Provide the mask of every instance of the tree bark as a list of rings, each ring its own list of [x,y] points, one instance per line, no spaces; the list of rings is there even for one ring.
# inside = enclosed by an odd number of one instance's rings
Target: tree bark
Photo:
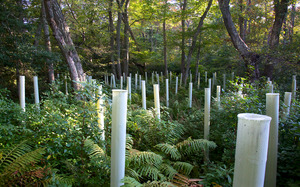
[[[62,53],[68,64],[71,77],[72,81],[73,80],[73,84],[74,90],[80,90],[81,86],[75,82],[74,81],[84,81],[85,79],[84,73],[81,62],[69,33],[69,29],[66,23],[60,7],[57,1],[58,0],[44,0],[46,13],[48,22],[53,32],[55,38],[60,48]]]
[[[181,70],[184,80],[187,75],[184,74],[186,74],[185,63],[185,23],[186,25],[185,20],[185,13],[187,2],[187,0],[183,0],[182,9],[182,13],[181,13],[182,18],[181,23],[182,30],[182,34],[181,51]]]
[[[257,80],[259,77],[259,73],[258,64],[260,60],[260,56],[256,53],[251,51],[251,50],[240,36],[236,29],[231,16],[229,8],[229,4],[230,0],[218,0],[224,23],[233,44],[240,54],[245,62],[246,67],[249,75],[252,81]]]
[[[122,14],[122,8],[124,4],[125,0],[121,0],[121,2],[118,0],[116,0],[118,4],[118,17],[116,31],[117,29],[117,35],[116,39],[117,47],[117,74],[119,79],[122,73],[121,66],[121,39],[120,41],[121,34],[121,30]]]
[[[201,29],[203,25],[204,19],[205,19],[210,8],[212,4],[212,0],[210,0],[207,6],[205,11],[201,17],[192,39],[192,44],[190,48],[189,49],[188,55],[186,63],[184,80],[185,86],[187,81],[188,76],[189,68],[190,70],[190,65],[192,57],[192,55],[194,51],[196,44],[198,36],[200,33]]]
[[[167,56],[167,46],[166,31],[166,17],[167,1],[165,0],[164,3],[165,3],[164,6],[164,10],[163,25],[163,52],[164,64],[165,76],[167,76],[168,72]]]
[[[290,0],[274,0],[275,18],[272,28],[271,33],[269,39],[270,37],[269,43],[269,47],[272,49],[279,45],[279,37],[282,26],[283,23],[287,13],[287,10],[289,3]]]
[[[244,24],[245,20],[243,14],[244,9],[243,4],[243,0],[239,0],[238,3],[240,9],[239,20],[239,24],[240,34],[241,38],[245,41],[245,31]]]
[[[51,52],[51,43],[50,38],[49,27],[47,22],[46,15],[45,4],[43,0],[42,1],[42,18],[41,22],[42,22],[44,33],[44,40],[46,48],[46,51]],[[48,60],[47,59],[48,71],[48,78],[50,83],[51,83],[55,80],[54,71],[53,62],[51,62]]]
[[[125,58],[123,66],[123,70],[125,74],[126,78],[128,76],[128,72],[129,58],[129,39],[128,35],[129,29],[129,24],[124,24],[124,40],[125,54]],[[126,0],[124,10],[123,16],[127,21],[128,17],[128,8],[130,0]]]
[[[110,37],[110,41],[111,57],[111,63],[112,73],[116,76],[117,76],[116,71],[114,59],[115,52],[114,39],[114,28],[112,12],[113,0],[110,0],[109,3],[109,7],[108,11],[109,17],[109,25]]]

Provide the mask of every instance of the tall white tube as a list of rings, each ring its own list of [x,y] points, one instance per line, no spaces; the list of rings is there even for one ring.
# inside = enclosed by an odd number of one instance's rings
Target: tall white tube
[[[153,87],[154,92],[154,96],[155,112],[156,116],[160,121],[160,106],[159,91],[159,86],[158,84],[154,84]]]
[[[220,108],[220,96],[221,90],[221,86],[217,86],[217,91],[216,95],[217,99],[217,104],[219,110]]]
[[[209,88],[205,88],[205,100],[204,113],[205,111],[204,116],[204,139],[210,140],[209,139],[210,123],[210,113],[211,97],[211,89]]]
[[[113,88],[116,88],[116,84],[115,75],[113,75]]]
[[[24,112],[25,112],[25,76],[20,76],[19,79],[19,87],[20,85],[19,91],[20,105]]]
[[[166,88],[166,106],[169,107],[169,83],[168,79],[164,80],[167,82],[165,82]]]
[[[192,74],[190,72],[190,82],[192,82]]]
[[[159,75],[159,74],[156,74],[157,80],[157,81],[158,86],[160,82]]]
[[[34,90],[35,104],[39,104],[39,96],[38,81],[38,77],[36,76],[33,77],[34,85]]]
[[[119,90],[114,89],[112,92],[112,126],[111,149],[111,187],[119,187],[123,185],[123,183],[121,183],[121,179],[123,179],[125,175],[125,157],[126,135],[126,131],[127,109],[127,91],[125,90]]]
[[[192,92],[193,84],[191,81],[189,84],[189,108],[192,108]]]
[[[128,94],[128,98],[131,102],[131,77],[127,77],[127,88]]]
[[[207,82],[207,71],[205,71],[205,82]]]
[[[178,76],[176,76],[176,80],[175,91],[175,95],[177,95],[178,91]]]
[[[208,89],[209,87],[212,91],[212,80],[210,78],[208,81]]]
[[[137,90],[137,83],[138,79],[137,74],[135,74],[135,90]]]
[[[264,187],[276,187],[277,164],[278,141],[278,133],[279,113],[279,94],[277,93],[267,93],[266,96],[266,115],[272,118],[270,124],[269,138],[269,142],[267,158],[266,171],[265,176]]]
[[[123,72],[123,81],[125,84],[125,78],[126,80],[125,73],[125,72]]]
[[[264,183],[267,154],[268,146],[269,132],[271,117],[263,115],[253,114],[247,113],[238,114],[238,120],[237,137],[236,146],[235,163],[234,170],[233,187],[263,187]]]
[[[100,129],[102,133],[101,134],[101,140],[103,140],[104,142],[105,138],[104,123],[104,99],[102,95],[102,86],[101,84],[98,88],[97,98],[98,96],[97,105],[98,117],[98,121],[99,129]]]
[[[226,85],[226,74],[223,74],[223,90],[225,93]]]
[[[291,99],[292,93],[290,92],[285,92],[284,103],[283,118],[284,119],[286,119],[288,116],[290,111]]]
[[[123,87],[123,76],[121,76],[120,79],[120,88],[122,91]]]
[[[198,73],[198,80],[197,85],[197,89],[200,89],[200,73]]]
[[[143,80],[142,79],[141,84],[142,88],[141,86],[142,92],[142,106],[146,111],[146,90],[145,81]]]
[[[296,88],[297,90],[296,85],[296,75],[293,75],[292,89],[292,98],[293,100],[296,99]]]
[[[141,90],[141,82],[142,80],[141,75],[139,75],[139,90]]]

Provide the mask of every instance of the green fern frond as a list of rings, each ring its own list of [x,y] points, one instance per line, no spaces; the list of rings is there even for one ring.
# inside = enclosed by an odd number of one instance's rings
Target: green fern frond
[[[173,167],[168,164],[162,164],[160,168],[161,171],[170,179],[172,179],[177,172],[178,174],[178,171],[173,168]]]
[[[87,152],[89,156],[92,159],[90,160],[95,160],[105,157],[105,151],[91,140],[90,139],[86,139],[84,143],[84,146],[87,150]]]
[[[189,175],[192,170],[194,167],[194,166],[186,162],[175,162],[173,166],[175,169],[181,173],[186,174],[184,175]]]
[[[126,134],[126,149],[132,149],[133,143],[133,139],[131,135],[130,134]]]
[[[156,147],[160,149],[160,150],[166,154],[171,156],[172,159],[177,160],[181,158],[181,155],[176,146],[165,143],[161,143],[163,144],[159,144],[154,147]]]
[[[217,145],[213,142],[205,139],[193,139],[189,138],[185,140],[176,144],[176,146],[181,153],[184,154],[192,154],[196,152],[202,151],[206,151],[208,149],[217,147],[215,146]]]
[[[139,180],[140,175],[134,170],[130,168],[126,168],[126,172],[125,170],[126,176],[127,176],[131,177],[137,180],[138,182]]]
[[[161,156],[152,152],[143,152],[136,150],[134,151],[130,151],[130,155],[129,158],[130,162],[134,163],[134,165],[140,165],[138,166],[145,165],[153,165],[158,167],[163,161]]]
[[[148,166],[143,166],[139,168],[138,167],[137,173],[138,173],[142,176],[150,177],[151,179],[157,181],[155,180],[159,180],[159,178],[163,177],[163,176],[157,168],[153,166],[147,165]]]
[[[127,187],[134,187],[132,186],[136,187],[140,187],[144,186],[135,179],[136,178],[129,177],[125,177],[120,181],[124,183],[124,185],[122,186]]]
[[[165,182],[157,181],[151,181],[153,182],[148,181],[148,182],[143,184],[143,187],[175,187],[172,183],[164,181]]]

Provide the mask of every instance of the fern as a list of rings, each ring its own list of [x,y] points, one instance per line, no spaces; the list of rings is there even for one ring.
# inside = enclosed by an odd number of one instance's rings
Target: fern
[[[162,156],[159,155],[152,152],[141,152],[137,150],[131,150],[131,155],[130,153],[129,161],[134,163],[136,165],[150,165],[157,166],[157,167],[161,164],[163,160],[162,161]]]
[[[129,177],[125,177],[120,181],[124,183],[124,187],[134,187],[132,186],[136,187],[140,187],[144,186],[135,179],[136,178]]]
[[[161,171],[170,179],[172,179],[178,171],[174,169],[171,165],[167,164],[162,164],[160,168]]]
[[[181,155],[176,146],[165,143],[161,143],[163,144],[159,144],[154,147],[156,147],[160,149],[160,150],[166,154],[171,156],[172,159],[177,160],[181,158]]]
[[[175,162],[173,166],[178,172],[179,170],[181,174],[182,173],[186,175],[189,175],[192,170],[194,167],[194,166],[186,162]]]
[[[92,160],[97,160],[101,158],[105,157],[105,151],[91,140],[90,139],[86,139],[84,143],[84,146],[87,150],[87,152],[89,156],[91,159]]]
[[[176,146],[181,153],[187,155],[195,153],[201,151],[205,151],[210,148],[215,148],[216,146],[217,145],[213,142],[205,139],[193,139],[189,138],[185,140],[176,144]]]

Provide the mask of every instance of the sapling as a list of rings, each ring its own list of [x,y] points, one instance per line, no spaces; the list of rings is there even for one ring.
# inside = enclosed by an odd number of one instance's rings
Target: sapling
[[[119,90],[114,89],[112,92],[112,124],[111,147],[111,187],[119,187],[123,185],[123,183],[121,183],[121,179],[123,179],[125,175],[125,158],[126,136],[126,131],[127,109],[127,91],[125,90]]]
[[[267,157],[266,169],[264,185],[266,187],[275,187],[276,185],[277,165],[278,142],[278,132],[279,112],[279,94],[277,93],[267,93],[266,96],[266,115],[272,118],[270,123],[269,138],[269,143]]]
[[[19,91],[20,105],[23,111],[25,112],[25,76],[20,76],[19,79],[19,87],[20,85]]]
[[[271,117],[263,115],[254,114],[248,113],[238,114],[238,118],[237,137],[236,144],[235,163],[234,168],[233,187],[263,187],[264,183],[267,155],[268,147],[269,133]]]

